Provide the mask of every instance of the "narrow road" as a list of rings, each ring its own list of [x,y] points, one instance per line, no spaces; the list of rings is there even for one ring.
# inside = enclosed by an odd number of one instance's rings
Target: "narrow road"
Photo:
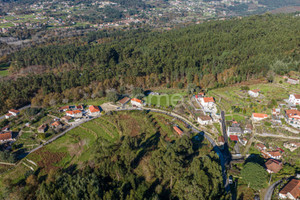
[[[268,189],[265,195],[264,200],[271,200],[272,195],[275,188],[278,184],[282,182],[282,180],[280,180],[276,182],[271,185]]]
[[[256,136],[265,137],[271,137],[280,138],[291,139],[300,140],[300,137],[289,136],[283,135],[278,135],[272,134],[264,133],[262,134],[256,134]]]
[[[222,130],[224,139],[226,144],[228,144],[228,136],[226,132],[226,128],[225,117],[225,111],[221,111],[221,118]]]

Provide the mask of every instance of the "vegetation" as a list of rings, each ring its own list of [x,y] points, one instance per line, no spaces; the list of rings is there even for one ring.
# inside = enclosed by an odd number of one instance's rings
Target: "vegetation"
[[[129,31],[116,36],[113,41],[100,44],[96,44],[91,40],[89,44],[81,45],[75,44],[46,46],[27,49],[14,54],[11,58],[11,71],[17,71],[38,66],[41,71],[46,70],[50,72],[36,75],[30,75],[13,80],[5,81],[0,83],[0,88],[3,94],[0,98],[1,113],[15,105],[20,106],[30,102],[35,95],[35,103],[43,105],[49,104],[49,98],[55,99],[58,103],[64,99],[78,100],[86,94],[90,95],[113,88],[118,89],[129,84],[145,88],[168,84],[173,87],[180,88],[190,83],[207,88],[216,87],[264,76],[271,70],[275,72],[282,71],[281,65],[273,65],[277,61],[285,62],[285,72],[299,69],[299,47],[296,42],[299,28],[298,19],[282,15],[263,15],[250,17],[239,20],[230,20],[222,22],[215,21],[181,29],[177,29],[162,33],[148,30]],[[67,94],[66,90],[73,91]]]
[[[268,175],[265,169],[260,165],[256,163],[250,162],[248,162],[243,168],[241,171],[241,173],[242,181],[246,183],[250,187],[256,190],[258,190],[265,187]]]

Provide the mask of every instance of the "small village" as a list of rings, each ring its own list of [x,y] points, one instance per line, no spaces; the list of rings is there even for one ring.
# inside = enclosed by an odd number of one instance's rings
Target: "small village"
[[[299,109],[300,101],[300,94],[291,94],[284,99],[278,106],[271,109],[271,115],[267,112],[263,113],[252,113],[250,118],[243,122],[233,118],[229,119],[225,116],[222,117],[222,109],[215,96],[207,95],[204,90],[192,95],[185,99],[183,104],[189,103],[195,115],[180,114],[176,107],[183,106],[178,104],[173,109],[150,104],[149,98],[167,97],[167,94],[154,91],[148,92],[148,94],[145,98],[137,98],[126,95],[121,96],[116,102],[104,102],[98,105],[87,105],[83,104],[69,105],[65,105],[48,110],[42,118],[46,118],[48,120],[41,120],[36,123],[27,122],[20,126],[17,118],[23,119],[28,114],[27,110],[39,108],[26,108],[22,110],[11,109],[4,115],[6,122],[15,121],[1,128],[0,141],[3,145],[4,149],[9,150],[16,148],[14,143],[21,144],[25,135],[31,133],[35,135],[28,138],[38,138],[33,140],[38,143],[32,145],[26,144],[28,150],[33,150],[36,146],[44,143],[51,138],[54,138],[61,133],[67,132],[71,128],[111,112],[126,110],[145,110],[150,109],[165,110],[171,113],[182,115],[187,119],[191,120],[195,119],[195,125],[200,129],[207,131],[211,134],[221,150],[227,143],[233,159],[232,165],[238,168],[239,162],[252,157],[254,152],[259,154],[264,161],[265,170],[270,174],[275,174],[280,173],[284,166],[286,161],[287,151],[294,152],[300,147],[300,139],[292,139],[297,137],[288,135],[285,136],[272,133],[260,132],[257,127],[268,125],[274,127],[279,127],[298,134],[300,126],[300,113]],[[289,180],[284,187],[279,190],[278,197],[284,199],[297,199],[300,195],[300,181],[298,176]],[[284,137],[289,140],[280,145],[274,145],[257,138],[258,136],[267,137]],[[257,100],[263,96],[259,87],[245,92],[250,99]],[[172,123],[174,134],[180,137],[190,132],[184,131],[188,127],[182,127],[176,123]],[[291,79],[285,77],[287,84],[295,85],[299,84],[299,80]],[[38,110],[36,116],[41,115],[41,110]],[[22,127],[16,130],[15,126]],[[34,121],[32,116],[32,122]]]

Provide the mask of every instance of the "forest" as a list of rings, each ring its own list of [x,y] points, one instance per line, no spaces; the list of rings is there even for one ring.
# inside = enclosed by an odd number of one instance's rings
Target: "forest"
[[[223,21],[212,21],[197,25],[192,25],[185,28],[177,28],[168,31],[154,30],[149,29],[118,32],[114,34],[100,32],[83,36],[82,40],[70,44],[54,45],[47,45],[31,48],[15,53],[9,57],[11,64],[10,71],[14,74],[20,74],[14,78],[5,77],[0,83],[0,89],[2,93],[0,97],[1,108],[0,112],[5,112],[12,107],[18,107],[29,103],[33,100],[39,104],[43,104],[43,99],[58,97],[54,101],[59,102],[63,99],[73,99],[89,96],[101,94],[108,89],[114,88],[118,90],[122,87],[126,87],[131,85],[144,88],[156,86],[162,86],[177,87],[181,82],[185,86],[192,83],[205,89],[219,87],[252,79],[270,76],[275,73],[284,74],[290,71],[299,71],[300,49],[300,20],[296,17],[289,15],[274,15],[267,14]],[[78,95],[73,94],[69,91],[75,91]],[[44,105],[48,105],[47,101]]]
[[[157,132],[146,138],[144,133],[133,137],[129,136],[125,136],[116,142],[110,142],[99,138],[94,160],[84,168],[78,169],[75,165],[71,166],[66,169],[52,170],[43,176],[42,169],[26,174],[25,180],[20,181],[18,184],[14,183],[9,179],[5,180],[6,192],[3,197],[9,197],[9,199],[41,199],[45,200],[66,199],[131,199],[184,199],[188,200],[229,199],[225,192],[218,156],[212,151],[206,154],[202,152],[207,147],[203,146],[201,137],[195,137],[191,138],[187,136],[182,137],[172,142],[168,142]]]

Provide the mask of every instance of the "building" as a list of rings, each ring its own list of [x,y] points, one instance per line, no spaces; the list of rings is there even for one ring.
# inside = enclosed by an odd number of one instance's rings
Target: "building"
[[[78,110],[82,110],[80,111],[84,110],[84,106],[82,105],[77,105],[76,108]]]
[[[294,84],[299,84],[299,80],[297,79],[292,78],[288,78],[287,81],[287,83],[293,84],[296,85]]]
[[[12,138],[12,132],[8,132],[0,134],[0,141],[1,143],[15,140]]]
[[[90,106],[89,107],[89,112],[88,110],[89,114],[94,115],[99,115],[101,112],[100,108],[97,106],[92,105]]]
[[[42,125],[38,127],[37,131],[39,132],[37,133],[45,133],[46,132],[48,127],[47,124],[42,124]]]
[[[266,150],[267,149],[265,145],[260,143],[257,143],[256,146],[260,151]]]
[[[229,136],[230,140],[234,141],[238,141],[239,140],[237,135],[231,135]]]
[[[288,149],[292,152],[296,150],[296,149],[300,147],[300,142],[296,143],[297,142],[290,142],[292,143],[287,142],[283,144],[284,147]]]
[[[267,114],[259,113],[253,113],[252,116],[252,120],[255,121],[260,121],[269,117],[268,116]]]
[[[265,164],[268,173],[278,173],[282,168],[282,162],[277,160],[271,159],[269,159]]]
[[[280,110],[281,112],[280,108],[274,108],[272,111],[272,115],[275,116],[279,116],[280,114]]]
[[[63,124],[59,121],[56,121],[52,123],[51,126],[53,128],[62,128]]]
[[[73,118],[71,116],[65,116],[60,119],[66,122],[68,122]]]
[[[249,90],[248,93],[251,97],[258,97],[259,95],[260,90],[258,89],[254,89],[256,90]]]
[[[299,128],[300,126],[300,111],[296,110],[287,110],[285,111],[286,115],[286,119],[289,124],[295,127]]]
[[[287,183],[279,193],[279,198],[282,199],[288,199],[297,200],[300,196],[300,180],[296,179],[293,179]]]
[[[134,99],[131,99],[131,104],[134,106],[138,107],[142,107],[143,105],[142,100],[136,98],[132,98]]]
[[[269,156],[269,157],[275,159],[279,159],[277,160],[281,159],[281,155],[280,151],[276,150],[274,151],[269,151],[265,153]]]
[[[125,97],[118,102],[123,106],[125,106],[131,99],[129,97]]]
[[[294,105],[299,105],[300,103],[300,94],[290,94],[289,99],[288,101],[290,101],[288,102]]]
[[[18,115],[19,115],[20,111],[18,110],[13,109],[9,110],[7,114],[5,116],[6,120],[7,119],[11,117],[14,117]]]
[[[230,135],[234,135],[241,136],[239,135],[243,134],[243,130],[240,128],[242,127],[236,126],[232,127],[228,127],[227,131],[227,135],[230,136]]]
[[[74,117],[75,118],[79,118],[83,116],[82,111],[78,110],[74,110],[72,111],[66,111],[66,116]]]
[[[202,125],[208,125],[213,123],[211,122],[213,122],[211,117],[207,115],[203,116],[199,116],[197,119],[198,123]]]
[[[225,140],[223,136],[219,136],[218,139],[219,146],[220,145],[224,145],[225,141]]]
[[[213,97],[202,97],[204,98],[200,98],[200,103],[205,107],[213,107],[215,105],[215,101]]]
[[[178,135],[182,136],[183,135],[183,131],[177,126],[173,126],[174,131],[175,130]]]
[[[247,138],[243,137],[244,138],[239,137],[239,142],[243,145],[245,146],[246,145],[248,141]]]
[[[249,123],[249,124],[246,125],[244,131],[244,133],[252,133],[253,127],[253,125]]]
[[[57,110],[59,110],[59,112],[64,112],[70,109],[70,106],[65,106],[61,107]]]

